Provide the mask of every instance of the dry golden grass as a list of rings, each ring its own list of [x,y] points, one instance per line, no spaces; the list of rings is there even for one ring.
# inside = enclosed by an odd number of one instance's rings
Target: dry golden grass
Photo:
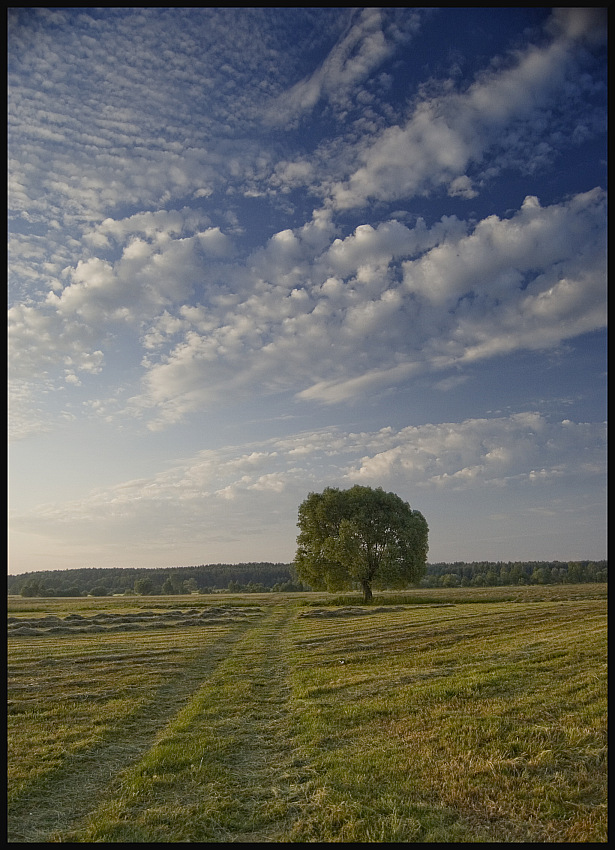
[[[352,597],[331,608],[328,597],[290,596],[271,595],[258,600],[252,616],[234,617],[197,626],[180,617],[130,632],[25,634],[9,639],[10,689],[10,840],[20,842],[423,842],[606,842],[606,586],[589,585],[415,592],[379,596],[371,608],[361,608]],[[36,613],[65,617],[71,609],[57,601]],[[89,618],[106,610],[97,604],[78,613]],[[124,602],[124,609],[111,605],[110,614],[141,610]],[[32,617],[25,609],[14,616]]]

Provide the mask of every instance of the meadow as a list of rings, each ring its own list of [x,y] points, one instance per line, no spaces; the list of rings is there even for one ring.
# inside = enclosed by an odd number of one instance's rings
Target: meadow
[[[606,584],[442,589],[377,594],[371,606],[362,606],[359,595],[292,594],[36,599],[9,597],[8,648],[8,838],[10,842],[163,842],[606,842],[606,644]]]

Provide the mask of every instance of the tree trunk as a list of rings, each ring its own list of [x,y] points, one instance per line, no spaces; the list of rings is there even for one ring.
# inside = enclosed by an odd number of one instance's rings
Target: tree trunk
[[[364,580],[362,582],[362,586],[364,597],[364,603],[369,604],[372,600],[373,596],[371,588],[370,582]]]

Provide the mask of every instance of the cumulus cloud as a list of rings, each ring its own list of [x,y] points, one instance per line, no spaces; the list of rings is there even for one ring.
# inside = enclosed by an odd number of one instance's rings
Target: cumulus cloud
[[[554,352],[568,364],[569,341],[606,325],[606,205],[599,145],[605,138],[605,12],[599,9],[419,10],[404,8],[21,8],[9,9],[9,378],[11,434],[23,438],[39,434],[21,452],[19,499],[31,506],[53,475],[46,464],[52,456],[71,458],[103,433],[111,456],[84,448],[82,477],[107,481],[126,457],[119,484],[83,493],[68,475],[64,486],[75,498],[22,513],[17,524],[29,541],[38,532],[67,544],[92,540],[149,566],[184,539],[199,549],[214,541],[246,541],[242,554],[260,537],[264,559],[271,540],[293,537],[296,507],[309,489],[363,482],[396,490],[412,503],[417,492],[434,506],[448,494],[512,493],[555,493],[553,483],[591,481],[582,493],[599,492],[604,440],[602,425],[550,421],[536,412],[459,421],[469,413],[433,413],[463,394],[450,391],[481,373],[476,364],[519,351]],[[553,410],[565,395],[567,416],[578,419],[571,386],[547,385],[542,396]],[[574,380],[595,351],[590,335],[575,344]],[[271,402],[276,438],[254,442],[267,426],[254,420]],[[238,445],[198,452],[197,448],[220,444],[220,431],[231,423]],[[504,405],[486,386],[480,410]],[[296,416],[314,425],[309,431],[285,432]],[[401,411],[401,398],[417,397],[422,409]],[[492,36],[476,51],[477,21]],[[42,469],[35,483],[29,476],[37,451]],[[127,449],[136,434],[149,456]],[[544,356],[530,359],[548,383]],[[390,409],[397,426],[377,428]],[[353,425],[317,428],[348,416]],[[178,439],[189,457],[177,460]]]
[[[141,321],[156,315],[167,306],[189,300],[204,277],[204,266],[207,260],[224,258],[230,250],[230,241],[217,226],[184,238],[174,238],[169,230],[155,242],[132,237],[123,248],[121,258],[114,263],[95,257],[78,263],[69,273],[71,282],[59,293],[49,293],[48,302],[54,305],[60,315],[75,314],[95,323],[113,319]]]
[[[450,307],[465,295],[487,296],[495,300],[527,288],[529,275],[534,279],[523,300],[528,304],[534,292],[538,298],[546,290],[551,292],[540,273],[549,269],[556,282],[564,269],[576,268],[577,273],[588,266],[597,272],[594,278],[596,289],[595,296],[604,295],[602,275],[604,256],[605,193],[598,188],[574,197],[568,202],[543,209],[536,197],[528,196],[517,213],[508,219],[490,216],[478,223],[471,233],[456,239],[447,239],[419,259],[404,262],[404,278],[407,288],[432,304]]]
[[[549,348],[572,336],[605,326],[605,195],[596,190],[544,209],[535,198],[528,198],[512,218],[487,217],[472,229],[457,220],[444,220],[429,230],[420,222],[414,230],[393,220],[376,228],[362,226],[344,240],[336,239],[319,257],[307,256],[301,235],[287,231],[277,235],[255,259],[260,281],[245,300],[235,303],[222,322],[200,334],[192,330],[157,364],[152,363],[141,404],[163,405],[166,416],[179,416],[220,395],[218,387],[233,387],[237,393],[305,385],[296,391],[299,399],[341,402],[371,390],[398,384],[422,371],[439,371],[513,350]]]
[[[9,376],[17,381],[21,378],[31,380],[52,374],[58,366],[70,366],[79,371],[97,373],[102,369],[103,353],[95,347],[102,341],[98,338],[92,336],[91,329],[81,323],[66,324],[56,312],[47,312],[28,305],[19,304],[9,309],[9,341],[11,353],[9,364]]]
[[[583,45],[588,41],[595,43],[605,37],[605,18],[593,9],[557,13],[547,28],[554,32],[554,38],[544,46],[533,45],[512,55],[507,63],[484,72],[464,91],[444,89],[440,94],[418,99],[410,119],[405,123],[388,127],[374,140],[370,140],[359,156],[360,164],[347,180],[334,182],[329,189],[330,203],[341,210],[365,206],[369,199],[392,201],[430,193],[444,186],[451,195],[476,196],[467,170],[480,165],[490,148],[502,165],[490,165],[491,170],[503,166],[511,155],[518,157],[520,152],[515,149],[520,133],[527,136],[523,154],[527,163],[536,153],[530,130],[533,121],[544,122],[546,110],[553,110],[558,98],[582,98],[583,75],[579,72],[583,61]],[[516,127],[510,138],[503,130]]]
[[[352,102],[352,94],[355,88],[393,54],[400,31],[399,27],[387,26],[387,10],[376,8],[358,10],[347,28],[316,70],[279,96],[267,109],[264,120],[269,124],[287,126],[297,118],[310,113],[319,101],[325,99],[338,108],[348,108]],[[405,21],[405,41],[420,28],[421,12],[416,10]]]
[[[460,423],[448,423],[405,428],[395,435],[392,446],[362,459],[360,463],[347,472],[349,478],[367,483],[383,480],[401,482],[405,480],[421,487],[428,486],[463,488],[477,484],[504,484],[507,480],[520,476],[529,476],[541,453],[546,431],[551,434],[562,429],[551,426],[538,413],[522,413],[506,418],[466,420]]]
[[[444,218],[429,228],[419,219],[413,227],[392,219],[377,226],[361,225],[345,239],[337,238],[330,216],[319,212],[303,227],[281,231],[243,260],[233,257],[231,240],[216,226],[198,230],[177,211],[138,215],[122,220],[107,219],[89,233],[112,239],[119,256],[114,260],[94,256],[64,270],[61,282],[39,303],[14,305],[10,313],[12,374],[27,380],[54,365],[90,373],[101,370],[113,328],[130,327],[139,335],[144,356],[142,391],[134,397],[129,409],[141,417],[153,411],[152,428],[164,427],[209,404],[228,398],[293,389],[301,400],[340,402],[405,381],[424,371],[439,371],[514,350],[548,348],[576,335],[605,326],[605,194],[598,188],[547,208],[532,196],[509,219],[490,216],[472,226],[455,218]]]
[[[31,515],[17,517],[16,527],[62,538],[68,528],[85,538],[144,540],[148,546],[166,545],[183,533],[198,541],[214,540],[221,525],[240,536],[253,534],[256,527],[268,532],[282,521],[290,538],[296,519],[296,508],[307,492],[331,485],[347,487],[357,483],[393,489],[414,505],[431,493],[466,491],[480,492],[482,488],[547,487],[555,478],[576,479],[604,474],[605,425],[566,421],[550,422],[538,413],[528,411],[505,417],[475,419],[394,429],[388,426],[377,431],[355,433],[334,428],[296,434],[252,444],[202,451],[150,478],[131,479],[109,488],[94,491],[77,502],[42,507]],[[229,519],[229,512],[239,517],[235,525]],[[275,500],[283,492],[285,507]]]
[[[418,92],[408,120],[370,131],[364,148],[343,138],[329,160],[331,179],[322,181],[329,199],[304,222],[259,232],[246,249],[236,208],[211,201],[222,187],[227,199],[253,192],[269,199],[271,187],[284,194],[305,183],[316,193],[317,158],[306,152],[292,159],[271,145],[230,130],[260,126],[264,104],[273,104],[271,116],[304,114],[322,101],[345,110],[351,97],[417,30],[425,14],[405,11],[402,28],[393,10],[365,9],[351,12],[348,24],[315,70],[290,89],[285,88],[295,51],[279,52],[286,33],[269,26],[266,11],[201,10],[194,31],[185,25],[187,11],[123,10],[110,17],[35,9],[12,14],[12,210],[33,232],[11,234],[13,303],[9,314],[11,375],[17,399],[25,398],[39,379],[77,389],[91,375],[104,375],[119,340],[131,339],[127,366],[140,371],[141,386],[130,385],[127,411],[158,430],[214,403],[289,390],[300,400],[339,404],[430,373],[440,388],[465,378],[456,371],[482,359],[521,349],[542,350],[605,325],[605,194],[599,187],[547,206],[530,194],[518,210],[469,222],[450,215],[428,225],[421,218],[355,221],[350,233],[340,213],[373,198],[389,200],[445,189],[452,198],[476,198],[482,179],[470,170],[491,150],[502,150],[558,98],[581,96],[583,51],[598,43],[605,25],[598,10],[555,10],[547,25],[544,41],[497,59],[462,90],[449,81]],[[350,148],[361,151],[362,163],[346,180],[335,179]],[[72,54],[92,97],[86,98],[65,60]],[[331,38],[312,26],[310,48],[323,48]],[[35,94],[50,79],[58,96],[52,102]],[[230,38],[241,59],[226,67]],[[116,65],[103,47],[114,34]],[[288,28],[295,17],[317,12],[289,11]],[[131,35],[141,33],[137,53]],[[181,36],[182,52],[172,49]]]

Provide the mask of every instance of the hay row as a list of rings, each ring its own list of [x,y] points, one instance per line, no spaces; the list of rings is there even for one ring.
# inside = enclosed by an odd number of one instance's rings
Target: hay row
[[[102,632],[106,633],[136,630],[142,631],[154,628],[169,628],[235,622],[245,620],[261,613],[260,609],[247,611],[234,608],[211,608],[201,611],[194,609],[186,612],[174,611],[165,613],[143,612],[127,614],[97,614],[91,617],[74,614],[70,614],[63,618],[52,615],[30,620],[8,617],[8,636],[75,634]]]

